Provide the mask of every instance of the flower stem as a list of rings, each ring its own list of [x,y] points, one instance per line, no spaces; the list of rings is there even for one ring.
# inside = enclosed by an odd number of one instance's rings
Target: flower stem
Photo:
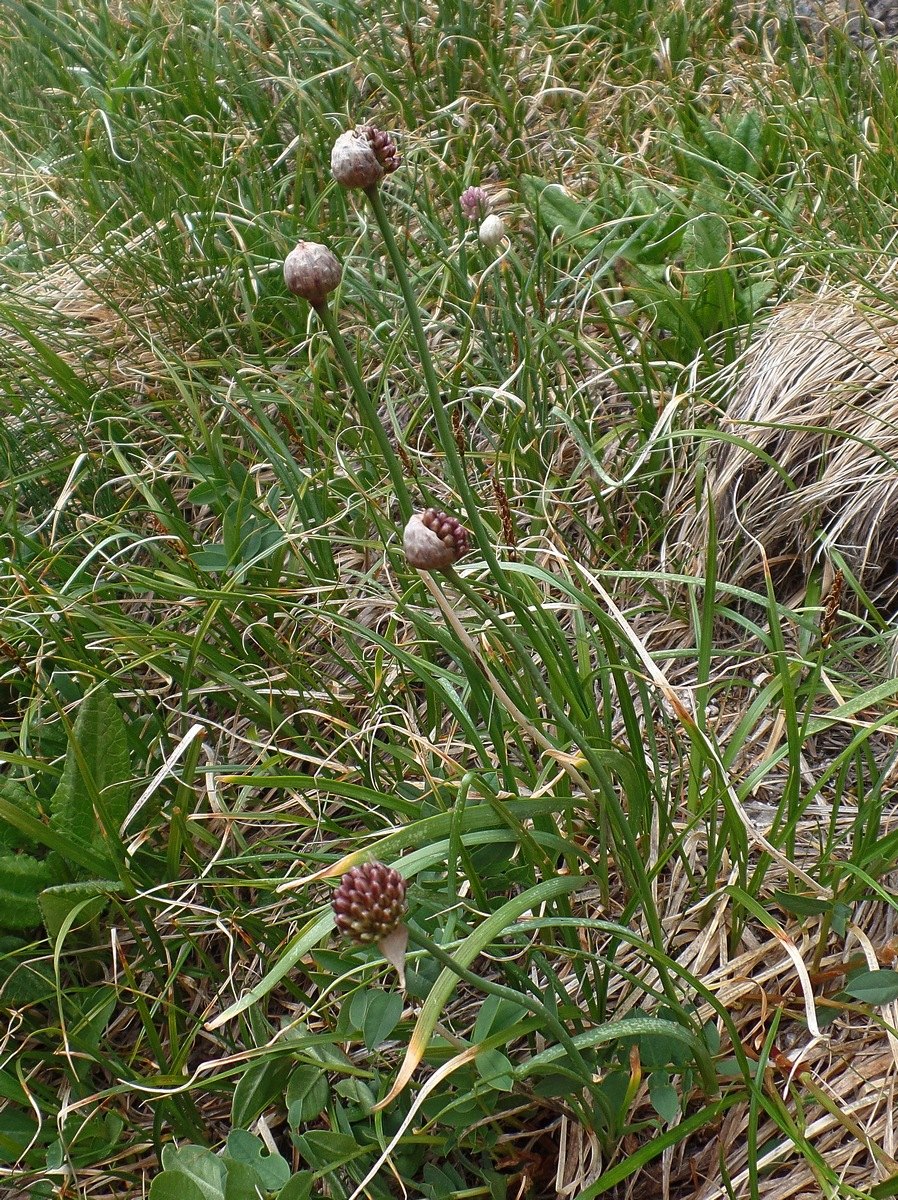
[[[328,334],[346,378],[349,382],[364,423],[373,435],[387,466],[396,498],[400,508],[403,524],[411,516],[414,508],[405,479],[402,465],[392,446],[363,380],[349,351],[333,313],[326,302],[314,307]]]
[[[480,548],[491,570],[500,578],[501,568],[492,549],[492,539],[482,520],[479,503],[468,480],[463,461],[458,449],[447,410],[443,402],[440,387],[422,323],[417,299],[411,285],[405,263],[396,241],[378,186],[365,189],[398,280],[417,347],[425,382],[438,432],[441,447],[445,455],[451,479],[463,503]]]

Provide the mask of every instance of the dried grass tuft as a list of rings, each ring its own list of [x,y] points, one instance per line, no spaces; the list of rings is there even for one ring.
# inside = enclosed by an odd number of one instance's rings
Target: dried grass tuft
[[[715,395],[726,414],[710,453],[700,450],[696,460],[707,468],[698,502],[696,468],[674,474],[669,498],[671,510],[683,513],[668,539],[667,552],[698,574],[704,569],[714,515],[720,577],[740,586],[758,587],[765,555],[777,585],[800,586],[813,562],[840,555],[868,593],[885,603],[898,598],[898,309],[887,298],[868,301],[825,294],[814,299],[790,303],[776,312],[739,360],[716,378]]]

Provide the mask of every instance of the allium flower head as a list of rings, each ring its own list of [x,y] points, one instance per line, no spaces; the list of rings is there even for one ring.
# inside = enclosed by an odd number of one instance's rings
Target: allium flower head
[[[317,243],[301,241],[288,255],[284,263],[284,277],[286,285],[291,292],[305,299],[316,308],[325,303],[328,295],[338,287],[342,276],[342,267],[335,255],[325,246]]]
[[[379,862],[371,862],[351,868],[343,877],[333,897],[332,903],[337,929],[361,944],[381,941],[402,925],[406,910],[406,881],[398,871]]]
[[[463,214],[467,220],[472,222],[486,216],[490,211],[490,202],[487,193],[481,188],[477,186],[469,186],[460,196],[459,201]]]
[[[469,534],[457,518],[431,508],[421,513],[412,515],[403,532],[403,548],[409,565],[422,570],[431,570],[445,568],[454,564],[469,550]]]
[[[331,169],[335,180],[346,188],[368,188],[377,185],[385,175],[397,169],[401,163],[395,145],[389,135],[372,125],[363,125],[342,134],[334,144],[331,157]]]

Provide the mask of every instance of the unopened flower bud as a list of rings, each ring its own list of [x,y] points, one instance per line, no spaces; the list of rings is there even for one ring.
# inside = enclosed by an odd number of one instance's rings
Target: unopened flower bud
[[[362,131],[367,138],[376,158],[386,174],[393,173],[402,163],[395,144],[389,134],[372,125],[362,126]]]
[[[486,216],[490,210],[490,203],[488,195],[482,188],[475,186],[470,186],[460,195],[459,202],[463,214],[468,221],[473,221]]]
[[[480,225],[478,235],[481,242],[489,248],[494,249],[502,242],[506,235],[504,223],[497,215],[493,214],[486,217]]]
[[[403,536],[403,548],[409,565],[422,570],[433,570],[449,567],[459,560],[469,549],[469,533],[455,517],[431,508],[412,516],[406,525]]]
[[[371,862],[351,868],[343,877],[333,897],[332,904],[336,926],[343,933],[358,942],[364,944],[381,941],[401,925],[406,911],[406,881],[395,869],[378,862]]]
[[[377,185],[385,175],[397,169],[400,163],[395,145],[387,134],[370,124],[343,133],[334,144],[331,157],[331,169],[335,180],[346,188],[367,188]]]
[[[291,292],[305,299],[316,308],[325,304],[328,295],[338,287],[342,276],[342,267],[335,255],[325,246],[317,243],[301,241],[288,255],[284,263],[284,277],[286,285]]]

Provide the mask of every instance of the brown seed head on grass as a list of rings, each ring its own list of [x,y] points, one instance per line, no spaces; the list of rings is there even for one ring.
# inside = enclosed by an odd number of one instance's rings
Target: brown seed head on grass
[[[458,519],[443,512],[430,508],[411,517],[405,528],[403,536],[403,548],[409,565],[422,570],[444,569],[458,561],[469,550],[469,534]]]
[[[406,881],[398,871],[379,862],[374,861],[351,868],[343,877],[333,897],[332,904],[336,926],[342,933],[361,944],[379,942],[402,925],[406,910]]]

